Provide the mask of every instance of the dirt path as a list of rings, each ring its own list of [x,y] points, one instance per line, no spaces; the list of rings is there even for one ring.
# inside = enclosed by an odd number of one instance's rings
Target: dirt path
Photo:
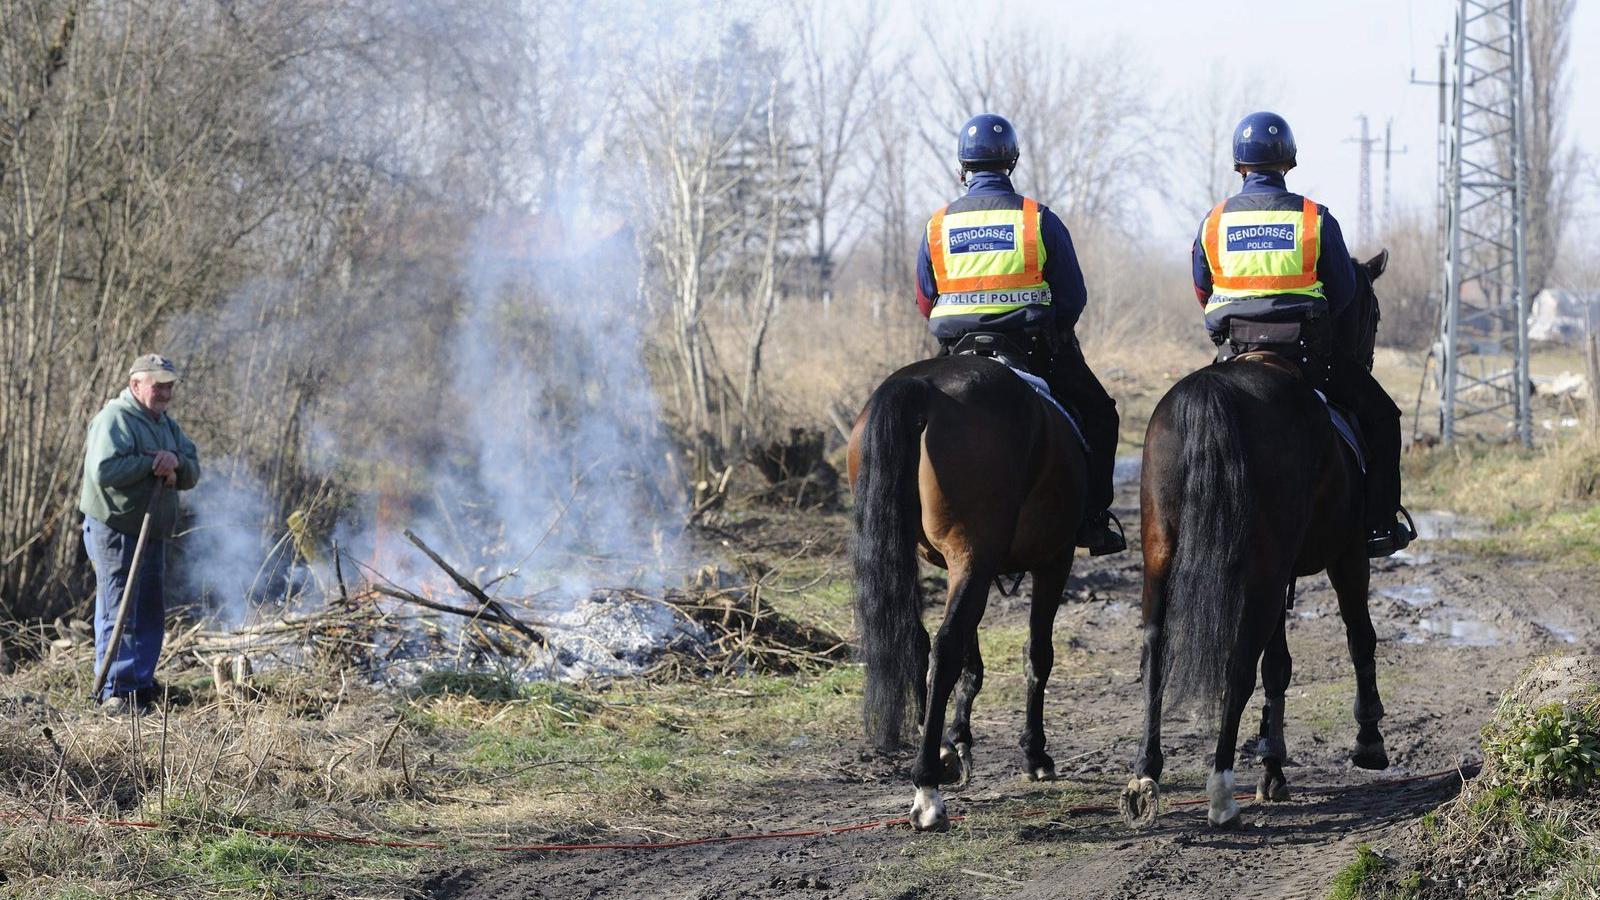
[[[1203,806],[1172,807],[1169,801],[1200,796],[1211,723],[1167,721],[1166,810],[1153,831],[1132,833],[1114,814],[1037,815],[1078,803],[1113,804],[1134,753],[1141,703],[1138,675],[1138,553],[1105,560],[1080,560],[1057,624],[1058,676],[1052,679],[1046,720],[1061,779],[1050,784],[1024,781],[1014,740],[1020,729],[1020,662],[988,658],[989,680],[975,710],[977,773],[971,789],[947,795],[952,815],[973,815],[946,835],[916,835],[902,828],[825,837],[717,845],[663,852],[623,851],[525,857],[482,868],[458,867],[436,872],[418,887],[429,895],[454,898],[671,898],[996,896],[1026,898],[1319,897],[1362,842],[1382,847],[1458,789],[1455,777],[1395,784],[1391,781],[1476,761],[1478,729],[1528,658],[1566,646],[1594,647],[1600,637],[1600,602],[1584,572],[1541,564],[1451,556],[1424,542],[1408,559],[1374,565],[1372,612],[1379,639],[1379,684],[1388,713],[1383,725],[1392,764],[1384,774],[1356,770],[1348,763],[1354,683],[1334,596],[1324,577],[1303,580],[1289,629],[1294,666],[1287,716],[1292,800],[1278,805],[1245,804],[1243,830],[1216,833],[1206,826]],[[903,816],[912,794],[904,761],[877,758],[845,743],[830,749],[821,742],[817,777],[768,785],[760,795],[727,796],[704,813],[702,835],[810,827]],[[989,628],[1025,622],[1026,600],[994,597],[985,624]],[[1132,487],[1123,487],[1119,512],[1132,535],[1137,528]],[[1240,790],[1252,788],[1260,769],[1241,756]],[[1259,694],[1240,731],[1252,734],[1259,717]]]

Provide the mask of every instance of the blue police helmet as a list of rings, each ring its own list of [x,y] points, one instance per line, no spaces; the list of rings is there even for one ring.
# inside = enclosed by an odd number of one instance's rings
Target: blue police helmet
[[[1288,124],[1281,116],[1271,112],[1261,111],[1246,115],[1235,128],[1233,139],[1233,157],[1235,165],[1270,165],[1295,162],[1297,153],[1295,140]]]
[[[1009,121],[999,115],[983,113],[968,120],[962,127],[958,141],[958,160],[963,170],[988,169],[1002,169],[1008,171],[1015,166],[1020,154],[1015,130]]]

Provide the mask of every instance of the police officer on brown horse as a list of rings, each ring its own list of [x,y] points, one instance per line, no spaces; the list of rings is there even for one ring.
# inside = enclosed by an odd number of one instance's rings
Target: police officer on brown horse
[[[1298,346],[1300,361],[1312,384],[1358,420],[1370,457],[1364,486],[1368,555],[1385,557],[1405,547],[1415,535],[1400,515],[1400,410],[1369,371],[1378,311],[1359,300],[1372,294],[1358,289],[1357,277],[1337,222],[1324,206],[1287,190],[1285,176],[1296,164],[1297,147],[1286,120],[1271,112],[1258,112],[1245,116],[1236,127],[1233,142],[1235,169],[1244,177],[1241,192],[1217,205],[1202,223],[1192,249],[1194,288],[1204,308],[1206,326],[1223,360],[1245,347],[1279,345]]]
[[[1090,449],[1085,514],[1075,542],[1097,556],[1127,549],[1120,529],[1111,527],[1112,476],[1119,421],[1115,405],[1086,363],[1073,329],[1086,304],[1086,289],[1068,230],[1055,212],[1015,191],[1009,177],[1020,157],[1015,129],[1004,117],[981,113],[963,125],[958,141],[960,177],[967,190],[964,196],[935,213],[928,223],[917,266],[919,306],[945,353],[964,351],[963,339],[982,333],[1008,339],[1033,373],[1044,379],[1055,397],[1075,410]]]

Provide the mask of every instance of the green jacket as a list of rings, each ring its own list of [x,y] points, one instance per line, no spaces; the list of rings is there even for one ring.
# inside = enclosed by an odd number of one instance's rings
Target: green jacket
[[[89,424],[79,510],[124,534],[137,535],[156,480],[152,470],[153,451],[166,450],[177,454],[180,463],[176,473],[176,490],[193,489],[201,474],[197,449],[170,414],[154,418],[138,404],[128,389],[108,402]],[[170,537],[176,524],[178,505],[177,491],[164,490],[153,512],[150,537],[160,541]]]

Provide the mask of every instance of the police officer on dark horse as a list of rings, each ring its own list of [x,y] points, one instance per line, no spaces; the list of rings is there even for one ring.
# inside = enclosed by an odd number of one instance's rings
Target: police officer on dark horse
[[[965,123],[958,139],[958,161],[966,195],[933,214],[925,233],[917,265],[919,306],[944,353],[950,353],[975,332],[1010,335],[1026,356],[1029,370],[1045,379],[1053,396],[1073,409],[1090,448],[1088,493],[1076,543],[1097,557],[1127,549],[1120,530],[1111,528],[1112,481],[1119,424],[1117,408],[1086,362],[1073,330],[1088,297],[1069,231],[1054,211],[1015,192],[1009,177],[1021,156],[1015,130],[1003,116],[982,113]]]
[[[1265,770],[1256,796],[1262,801],[1286,799],[1284,705],[1291,667],[1284,626],[1294,578],[1326,570],[1335,589],[1357,678],[1355,765],[1381,770],[1388,763],[1378,723],[1384,714],[1375,679],[1375,637],[1368,609],[1369,557],[1388,556],[1416,537],[1399,504],[1399,410],[1370,373],[1371,340],[1378,316],[1370,282],[1382,272],[1384,256],[1353,267],[1336,222],[1323,206],[1287,190],[1283,175],[1295,165],[1296,147],[1287,123],[1273,113],[1254,113],[1235,130],[1234,157],[1245,187],[1206,216],[1195,244],[1195,281],[1219,361],[1179,381],[1152,413],[1145,444],[1141,489],[1145,639],[1143,669],[1146,694],[1144,740],[1121,806],[1130,823],[1149,823],[1157,813],[1161,769],[1160,722],[1165,691],[1221,717],[1208,789],[1212,825],[1238,824],[1233,772],[1239,723],[1260,661],[1265,700],[1258,750]],[[1319,391],[1356,416],[1365,437],[1365,460],[1341,443]]]
[[[1287,122],[1275,113],[1257,112],[1243,118],[1234,131],[1234,160],[1244,182],[1241,192],[1217,205],[1202,223],[1191,253],[1195,291],[1204,306],[1206,328],[1225,359],[1241,346],[1258,343],[1249,332],[1263,322],[1292,324],[1320,359],[1316,360],[1315,387],[1357,418],[1371,458],[1364,484],[1368,553],[1373,558],[1388,556],[1404,548],[1413,536],[1407,524],[1400,522],[1401,411],[1370,372],[1376,308],[1365,308],[1358,291],[1358,272],[1351,262],[1339,225],[1326,208],[1287,189],[1284,176],[1296,165],[1297,148]],[[1233,336],[1238,321],[1241,337]]]
[[[1109,526],[1112,461],[1118,431],[1115,406],[1088,369],[1071,331],[1086,298],[1067,228],[1047,208],[1014,192],[1008,177],[1020,156],[1015,131],[1001,116],[979,115],[963,126],[957,150],[967,194],[930,219],[919,265],[919,303],[942,347],[941,356],[899,369],[876,389],[855,423],[849,447],[849,475],[855,495],[854,595],[867,678],[863,702],[866,736],[883,748],[894,747],[911,717],[920,725],[911,822],[917,829],[943,829],[948,822],[938,785],[971,777],[971,705],[984,676],[976,635],[991,584],[1002,574],[1029,571],[1033,578],[1027,663],[1027,709],[1021,744],[1030,778],[1053,778],[1054,763],[1045,751],[1042,695],[1053,661],[1051,631],[1077,543],[1100,555],[1126,549],[1122,534]],[[932,643],[921,621],[916,558],[950,570],[945,616]],[[1083,427],[1073,424],[1054,397],[1076,406]],[[954,691],[956,710],[947,730],[944,709]]]

